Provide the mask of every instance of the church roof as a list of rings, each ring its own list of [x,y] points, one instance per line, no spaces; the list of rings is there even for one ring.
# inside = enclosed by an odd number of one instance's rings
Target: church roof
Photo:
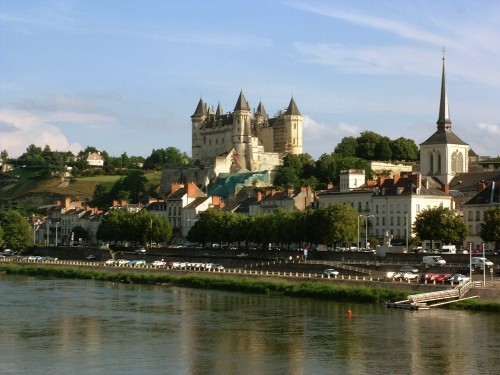
[[[463,145],[467,145],[467,143],[466,143],[450,130],[448,131],[438,130],[420,145],[439,144],[448,144]]]

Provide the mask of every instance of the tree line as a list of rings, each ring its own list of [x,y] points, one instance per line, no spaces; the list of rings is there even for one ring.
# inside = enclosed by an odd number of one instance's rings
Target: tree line
[[[358,212],[349,205],[333,205],[327,207],[305,211],[279,210],[270,215],[248,216],[212,208],[202,213],[189,231],[187,239],[194,243],[235,243],[243,245],[256,244],[265,249],[271,244],[278,244],[285,249],[294,244],[299,244],[303,247],[310,244],[330,244],[334,246],[348,246],[356,241],[358,226]],[[102,241],[126,242],[139,243],[145,245],[151,242],[166,243],[172,238],[172,226],[168,219],[155,216],[145,210],[134,213],[121,210],[113,210],[104,216],[97,232],[97,238]],[[429,240],[460,244],[467,237],[467,227],[461,218],[448,208],[438,207],[421,211],[417,216],[412,229],[416,237],[412,241]],[[27,218],[15,209],[8,209],[0,214],[0,246],[18,250],[30,247],[33,243],[33,230],[29,224]],[[500,207],[496,206],[485,211],[484,223],[481,223],[480,236],[484,241],[496,243],[496,249],[500,249]],[[376,239],[371,239],[372,246],[376,245]]]

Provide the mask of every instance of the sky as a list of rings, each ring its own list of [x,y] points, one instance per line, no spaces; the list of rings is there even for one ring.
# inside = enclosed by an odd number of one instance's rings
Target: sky
[[[500,156],[500,2],[485,0],[356,1],[274,0],[202,1],[182,0],[0,0],[0,150],[7,150],[10,157],[18,157],[31,145],[76,153],[90,145],[111,155],[149,156],[153,149],[175,147],[191,156],[191,119],[200,98],[215,108],[219,102],[224,111],[233,111],[241,89],[253,109],[261,102],[270,116],[287,107],[292,96],[304,118],[304,151],[315,159],[332,152],[344,136],[359,136],[362,131],[372,131],[392,139],[409,138],[420,144],[435,132],[438,117],[443,51],[445,58],[448,95],[452,130],[479,155]]]

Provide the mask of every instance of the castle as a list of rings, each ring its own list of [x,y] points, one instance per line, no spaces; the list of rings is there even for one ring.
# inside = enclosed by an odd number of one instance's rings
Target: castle
[[[261,101],[253,113],[242,91],[240,93],[233,112],[223,113],[220,102],[214,112],[213,106],[208,106],[201,98],[194,113],[191,117],[192,123],[192,159],[194,164],[205,166],[213,166],[215,174],[224,173],[249,172],[272,170],[281,165],[285,154],[301,154],[303,150],[303,118],[293,98],[290,101],[288,108],[280,111],[275,117],[269,118]]]
[[[258,184],[262,186],[271,186],[276,168],[282,165],[284,157],[288,154],[303,154],[303,118],[292,96],[287,108],[279,111],[276,116],[270,118],[261,101],[253,111],[241,90],[233,111],[224,113],[219,102],[216,110],[200,99],[194,113],[191,117],[192,125],[192,162],[190,166],[172,167],[167,167],[163,169],[160,193],[165,194],[173,182],[194,182],[205,190],[208,185],[213,182],[221,175],[258,173],[258,178],[250,180],[259,180]],[[267,176],[267,180],[263,179],[262,176]]]

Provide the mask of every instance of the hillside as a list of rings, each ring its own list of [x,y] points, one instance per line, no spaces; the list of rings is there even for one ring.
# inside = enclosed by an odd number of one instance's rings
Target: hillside
[[[92,196],[96,185],[101,184],[108,190],[112,189],[113,184],[123,177],[118,175],[108,176],[109,175],[89,177],[73,178],[62,180],[58,178],[44,178],[40,176],[40,170],[36,168],[18,168],[7,173],[0,174],[0,199],[2,207],[9,202],[14,201],[27,207],[39,206],[53,204],[57,200],[69,196],[76,199],[83,200],[89,200]],[[144,174],[148,181],[146,188],[147,191],[158,191],[161,181],[161,173],[154,172]]]

